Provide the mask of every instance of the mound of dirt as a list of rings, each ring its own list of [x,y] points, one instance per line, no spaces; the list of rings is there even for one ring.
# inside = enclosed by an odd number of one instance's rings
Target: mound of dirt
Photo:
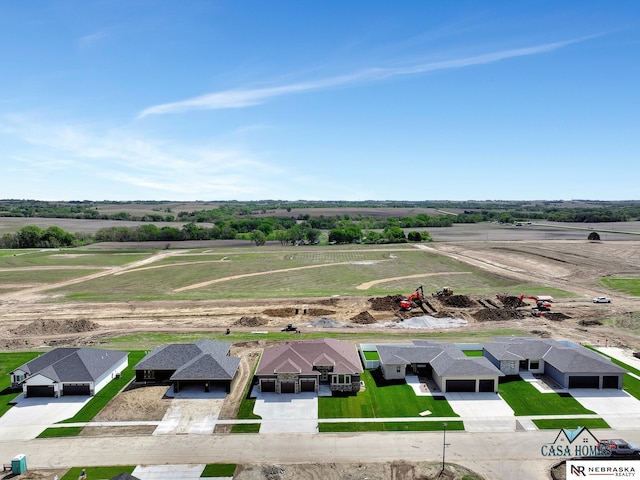
[[[238,326],[251,327],[255,327],[264,325],[268,323],[268,320],[260,317],[248,317],[244,316],[240,318],[240,319],[233,323],[233,325]]]
[[[440,296],[436,297],[441,303],[447,306],[455,308],[468,308],[474,306],[475,304],[474,300],[464,295],[452,295],[450,296]]]
[[[310,309],[306,309],[306,314],[313,316],[323,316],[335,314],[335,310],[326,309],[318,308],[308,308]]]
[[[399,302],[403,299],[402,295],[397,294],[383,297],[376,297],[368,299],[371,305],[371,308],[375,311],[393,311],[398,310],[399,306]]]
[[[544,316],[546,318],[553,321],[562,321],[568,319],[572,318],[571,317],[563,313],[557,312],[546,312]]]
[[[345,327],[345,324],[328,318],[323,318],[310,322],[309,325],[313,327],[322,328],[338,328]]]
[[[375,318],[367,311],[363,311],[350,319],[353,323],[364,324],[371,324],[376,322]]]
[[[521,307],[528,306],[528,304],[522,301],[519,297],[513,296],[508,296],[506,297],[501,297],[500,300],[503,304],[505,308],[513,308],[513,309]]]
[[[485,308],[473,313],[472,317],[479,322],[496,321],[506,321],[510,320],[519,319],[523,317],[521,313],[515,310],[499,309],[493,309]]]
[[[550,338],[551,336],[550,332],[546,331],[538,330],[531,330],[530,333],[534,335],[537,335],[542,338]]]
[[[584,319],[578,322],[582,326],[600,326],[604,324],[599,320],[588,320]]]
[[[298,310],[290,306],[285,308],[281,308],[267,309],[263,311],[264,314],[269,316],[283,318],[295,316]]]
[[[100,326],[91,320],[83,319],[78,320],[59,321],[57,320],[36,320],[23,327],[12,329],[11,333],[19,335],[50,335],[85,332],[96,330]]]

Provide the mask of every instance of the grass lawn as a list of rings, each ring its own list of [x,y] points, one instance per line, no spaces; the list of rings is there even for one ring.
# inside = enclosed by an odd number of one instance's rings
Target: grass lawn
[[[319,423],[319,432],[360,432],[383,431],[443,431],[443,422],[424,421],[422,422],[335,422]],[[462,421],[451,421],[447,423],[447,430],[464,430],[464,426]]]
[[[59,428],[48,428],[43,431],[37,438],[56,438],[61,437],[76,436],[80,434],[84,427],[61,427]]]
[[[576,429],[579,425],[590,429],[603,428],[610,428],[606,421],[600,418],[573,418],[571,419],[534,419],[533,422],[539,429],[549,429],[558,430],[563,428]]]
[[[379,372],[372,372],[365,370],[360,379],[365,382],[366,389],[355,395],[340,397],[322,397],[318,399],[319,418],[382,418],[405,417],[418,417],[420,413],[427,410],[431,411],[431,417],[457,417],[447,401],[442,397],[416,396],[412,388],[404,382],[385,382]]]
[[[609,288],[626,293],[630,295],[636,296],[640,296],[640,278],[626,278],[612,277],[610,278],[605,278],[601,279],[601,283]]]
[[[376,360],[380,360],[379,353],[376,351],[366,351],[362,352],[364,353],[365,360],[374,361]]]
[[[483,351],[481,350],[463,350],[463,352],[466,356],[471,357],[479,357],[483,356]]]
[[[201,477],[233,477],[236,469],[236,464],[207,464],[204,470],[201,475]]]
[[[236,424],[232,426],[231,433],[259,433],[260,427],[261,425],[258,423],[254,423],[250,424]]]
[[[499,392],[502,397],[509,405],[513,409],[516,416],[542,415],[575,414],[592,414],[596,413],[585,408],[574,398],[567,394],[547,393],[541,393],[533,386],[517,377],[513,379],[509,378],[499,383]]]
[[[133,368],[145,355],[145,351],[133,351],[129,353],[128,362],[128,366],[123,371],[120,378],[114,379],[110,382],[101,390],[73,417],[58,423],[64,423],[87,422],[92,420],[94,416],[102,410],[110,400],[131,382],[135,375]]]
[[[84,468],[88,480],[109,479],[114,477],[122,473],[132,473],[136,466],[106,466],[104,467],[90,467]],[[82,467],[72,467],[60,480],[77,480],[83,469]]]
[[[16,368],[31,360],[41,353],[36,352],[2,352],[0,355],[0,417],[13,406],[9,405],[10,400],[11,401],[17,396],[18,396],[21,390],[14,391],[10,390],[11,381],[8,374]]]

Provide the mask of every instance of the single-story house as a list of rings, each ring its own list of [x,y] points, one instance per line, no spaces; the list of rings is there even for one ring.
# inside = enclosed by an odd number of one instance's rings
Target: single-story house
[[[200,385],[206,393],[215,387],[223,387],[227,393],[231,391],[241,359],[229,355],[231,343],[227,342],[207,340],[200,340],[193,343],[181,344],[171,344],[158,347],[144,357],[134,368],[136,376],[136,382],[151,384],[172,383],[175,392],[179,392],[181,387],[188,385]]]
[[[273,347],[265,348],[256,370],[255,376],[261,392],[296,393],[307,391],[312,392],[318,392],[320,384],[328,384],[332,392],[357,393],[360,388],[360,377],[363,370],[356,346],[351,343],[326,338],[308,341],[290,343]]]
[[[59,397],[65,395],[94,395],[114,378],[118,377],[128,364],[128,352],[101,349],[85,348],[57,348],[39,356],[10,372],[12,388],[22,387],[25,397]]]
[[[522,371],[546,375],[551,378],[563,388],[582,388],[621,389],[623,377],[625,370],[599,354],[576,344],[546,339],[498,337],[494,342],[483,344],[483,355],[506,375],[517,375]]]
[[[404,379],[406,374],[410,373],[424,376],[433,380],[442,392],[498,392],[499,378],[505,375],[485,358],[481,357],[467,357],[459,348],[452,344],[424,341],[415,341],[411,344],[378,345],[377,349],[380,359],[380,367],[383,377],[388,380]]]

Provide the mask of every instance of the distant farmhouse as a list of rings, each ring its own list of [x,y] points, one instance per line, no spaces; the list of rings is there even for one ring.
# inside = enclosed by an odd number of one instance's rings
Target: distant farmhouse
[[[283,345],[265,348],[257,367],[255,375],[261,392],[292,393],[307,392],[318,392],[321,385],[328,385],[331,392],[356,393],[360,390],[360,376],[363,370],[356,346],[351,343],[326,338],[316,340],[290,343]]]
[[[37,357],[14,370],[10,373],[12,388],[22,387],[25,397],[59,397],[65,395],[94,395],[114,378],[119,376],[128,364],[128,352],[88,348],[57,348]]]
[[[385,345],[378,345],[377,349],[380,359],[380,367],[383,377],[388,380],[404,379],[407,373],[424,376],[432,379],[442,392],[498,392],[499,378],[505,375],[484,357],[467,357],[455,344],[424,341],[415,341],[411,344]]]
[[[168,383],[172,384],[175,392],[188,385],[197,385],[207,392],[215,388],[222,388],[228,393],[232,389],[240,361],[237,357],[229,356],[231,342],[200,340],[193,343],[181,344],[171,344],[159,347],[155,349],[144,357],[134,368],[136,375],[136,382],[151,384],[157,384]]]
[[[551,378],[563,388],[579,388],[622,389],[623,376],[626,371],[598,353],[572,343],[543,339],[498,337],[494,342],[483,344],[483,355],[505,375],[517,375],[522,371],[526,371],[536,374],[543,374]]]

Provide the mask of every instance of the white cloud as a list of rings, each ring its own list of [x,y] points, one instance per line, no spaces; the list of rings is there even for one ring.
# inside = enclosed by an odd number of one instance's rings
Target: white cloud
[[[492,63],[512,58],[535,55],[556,50],[577,42],[583,41],[587,38],[581,38],[561,42],[549,43],[537,46],[506,50],[468,57],[414,65],[406,67],[384,68],[374,68],[351,74],[311,81],[271,87],[252,89],[235,89],[211,93],[180,101],[151,106],[143,110],[138,114],[138,118],[143,118],[150,115],[158,115],[183,112],[193,110],[241,108],[258,105],[276,97],[292,94],[378,81],[395,77],[420,74],[429,72],[459,68]]]

